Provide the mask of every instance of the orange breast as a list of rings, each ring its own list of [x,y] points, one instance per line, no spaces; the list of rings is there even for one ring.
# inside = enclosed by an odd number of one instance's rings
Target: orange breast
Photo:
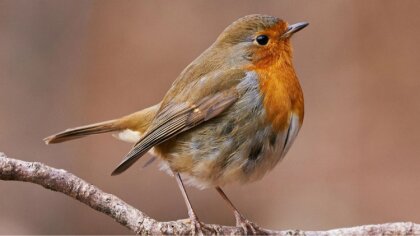
[[[280,132],[287,128],[289,124],[289,119],[292,112],[299,116],[300,125],[302,124],[304,115],[304,103],[302,90],[293,67],[290,61],[283,61],[279,60],[270,65],[253,65],[251,69],[258,73],[260,81],[260,88],[264,98],[263,104],[266,111],[267,119],[272,125],[275,130]]]

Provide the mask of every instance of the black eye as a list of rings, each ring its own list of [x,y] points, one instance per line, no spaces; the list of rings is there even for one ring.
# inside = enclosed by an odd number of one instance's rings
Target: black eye
[[[256,40],[259,45],[265,45],[267,44],[269,40],[268,36],[264,35],[260,35],[256,37]]]

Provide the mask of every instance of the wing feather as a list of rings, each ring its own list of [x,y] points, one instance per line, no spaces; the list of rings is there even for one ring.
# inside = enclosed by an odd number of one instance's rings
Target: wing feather
[[[213,118],[220,114],[236,101],[238,97],[235,87],[224,91],[220,92],[205,97],[193,104],[187,102],[180,104],[172,104],[170,103],[162,109],[149,130],[139,141],[126,156],[123,160],[112,173],[112,175],[116,175],[122,173],[138,160],[143,155],[153,147],[177,135],[198,125],[203,122]]]

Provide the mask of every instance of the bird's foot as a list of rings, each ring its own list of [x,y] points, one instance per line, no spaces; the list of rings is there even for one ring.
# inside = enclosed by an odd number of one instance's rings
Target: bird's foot
[[[206,228],[205,224],[198,220],[198,218],[194,219],[189,218],[185,219],[179,220],[183,223],[187,225],[191,225],[191,230],[190,235],[204,235],[215,234],[208,228]]]
[[[205,231],[204,224],[198,220],[198,218],[193,219],[189,218],[182,220],[184,223],[189,224],[190,224],[191,228],[191,235],[198,235],[203,236],[201,235],[206,235]]]
[[[240,227],[244,230],[244,234],[247,235],[259,235],[264,234],[260,227],[256,224],[250,221],[243,216],[238,212],[236,214],[235,212],[236,223],[236,227]]]
[[[205,235],[204,232],[203,228],[203,224],[199,221],[197,220],[193,220],[191,221],[192,233],[194,235]]]

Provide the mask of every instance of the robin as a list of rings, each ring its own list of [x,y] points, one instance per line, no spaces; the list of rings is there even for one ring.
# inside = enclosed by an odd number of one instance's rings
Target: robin
[[[121,140],[136,143],[111,175],[118,175],[125,171],[148,151],[162,160],[163,168],[175,176],[187,206],[189,215],[194,232],[201,229],[201,224],[193,210],[184,187],[183,179],[187,184],[200,188],[215,188],[233,210],[238,228],[242,227],[245,233],[256,232],[257,225],[246,219],[235,207],[220,187],[235,181],[242,183],[258,180],[284,157],[291,146],[302,124],[304,115],[304,103],[302,90],[292,63],[292,51],[290,39],[293,34],[306,27],[308,23],[304,22],[291,25],[276,17],[256,14],[243,17],[234,22],[224,30],[212,45],[182,71],[160,103],[145,109],[117,119],[70,129],[46,138],[45,143],[58,143],[99,133],[114,132],[116,137]]]

